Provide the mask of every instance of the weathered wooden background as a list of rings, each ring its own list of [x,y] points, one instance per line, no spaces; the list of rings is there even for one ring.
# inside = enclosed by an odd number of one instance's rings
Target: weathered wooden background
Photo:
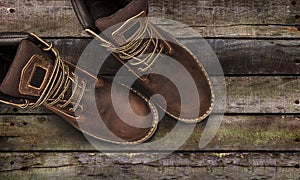
[[[227,88],[227,106],[223,122],[217,134],[210,144],[199,151],[198,140],[206,122],[198,124],[194,133],[188,141],[176,152],[160,160],[145,164],[133,161],[135,158],[148,159],[162,152],[111,152],[112,158],[95,150],[85,139],[81,133],[71,127],[61,119],[45,109],[27,110],[21,110],[10,106],[0,105],[0,179],[51,179],[57,177],[68,179],[90,179],[99,178],[109,179],[113,178],[140,179],[172,179],[176,178],[199,179],[300,179],[300,42],[300,0],[192,0],[188,1],[176,0],[150,0],[150,15],[154,17],[163,17],[179,21],[192,27],[204,37],[215,51],[224,70]],[[70,2],[66,0],[20,0],[16,1],[2,0],[0,4],[0,31],[32,31],[54,42],[55,46],[61,51],[63,57],[72,61],[78,58],[84,48],[91,40],[83,31],[76,18]],[[158,138],[166,133],[177,122],[167,117],[159,126],[159,131],[154,138]],[[177,29],[176,34],[180,38],[185,29]]]

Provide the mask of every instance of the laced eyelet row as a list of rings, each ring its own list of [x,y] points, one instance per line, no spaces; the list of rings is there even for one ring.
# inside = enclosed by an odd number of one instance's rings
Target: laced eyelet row
[[[164,45],[160,43],[159,37],[158,36],[150,23],[148,18],[139,29],[134,33],[134,37],[129,38],[133,40],[131,40],[125,44],[119,47],[115,46],[113,43],[109,42],[89,29],[86,29],[86,31],[94,36],[102,42],[101,45],[118,56],[121,59],[125,62],[127,61],[133,66],[139,66],[138,71],[143,72],[147,72],[156,61],[161,53],[162,53],[164,49]],[[154,49],[150,50],[150,49],[152,44]],[[127,22],[123,23],[126,24]]]
[[[38,99],[35,103],[29,104],[27,100],[27,107],[35,108],[42,105],[42,104],[46,104],[50,106],[55,106],[59,108],[63,109],[69,106],[73,106],[68,109],[70,112],[74,112],[78,109],[84,109],[80,104],[85,92],[87,91],[87,85],[86,81],[82,80],[79,86],[79,77],[75,74],[70,72],[69,68],[61,58],[58,51],[53,47],[52,43],[48,43],[43,40],[34,34],[31,33],[31,35],[41,42],[45,47],[41,48],[45,51],[53,52],[56,58],[54,62],[53,68],[49,80]],[[72,92],[70,96],[66,99],[66,94],[70,88],[72,88]],[[80,92],[78,96],[75,101],[76,92]],[[74,84],[73,88],[71,86]]]

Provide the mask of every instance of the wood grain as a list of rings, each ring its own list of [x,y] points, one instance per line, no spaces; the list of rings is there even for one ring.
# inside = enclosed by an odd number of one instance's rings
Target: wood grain
[[[270,39],[274,39],[279,38],[288,39],[299,38],[300,35],[299,26],[280,26],[270,25],[264,26],[256,25],[258,26],[244,25],[236,25],[238,26],[220,27],[216,26],[206,27],[193,27],[193,29],[203,37],[229,38],[251,38]],[[183,29],[180,30],[182,31],[177,31],[173,34],[179,37],[189,37],[184,32],[186,31]],[[166,26],[166,28],[170,28],[173,29],[173,27],[171,26]],[[190,36],[191,38],[194,36]]]
[[[195,0],[188,1],[172,0],[150,0],[150,16],[160,18],[165,18],[175,20],[186,24],[194,28],[204,37],[289,37],[300,37],[300,32],[297,25],[300,24],[300,20],[296,16],[300,14],[300,3],[292,4],[290,0],[259,1],[255,0],[246,1],[240,0],[231,0],[227,1],[217,0],[211,1],[205,0],[201,1]],[[32,31],[44,36],[70,36],[75,37],[88,36],[83,31],[73,11],[70,1],[64,0],[53,0],[49,1],[43,0],[34,0],[30,1],[2,1],[0,5],[0,31]]]
[[[226,78],[227,92],[227,105],[226,112],[235,113],[299,113],[300,109],[297,101],[300,97],[299,96],[300,82],[300,78],[291,76],[292,77],[286,77],[282,76],[278,77],[274,76],[269,77],[257,76],[255,77],[234,77]]]
[[[243,40],[231,39],[207,39],[203,40],[185,39],[181,39],[182,42],[191,46],[197,51],[205,53],[206,50],[211,48],[211,52],[215,52],[222,67],[225,75],[229,76],[266,75],[300,75],[300,42],[297,40]],[[69,62],[76,63],[87,46],[91,41],[91,39],[76,39],[72,38],[62,39],[57,39],[55,38],[46,40],[53,42],[54,46],[59,50],[63,58]],[[107,59],[102,68],[102,74],[109,75],[116,73],[121,64],[112,59]],[[199,54],[200,61],[204,63],[211,60],[204,55]],[[201,45],[206,47],[204,50]],[[207,67],[211,66],[208,62]]]
[[[220,40],[215,40],[211,45],[214,49],[219,58],[223,68],[225,74],[233,74],[231,75],[241,74],[245,75],[250,74],[291,74],[299,74],[300,65],[299,60],[298,49],[297,51],[299,41],[264,41],[256,40],[250,41]]]
[[[297,40],[249,40],[227,39],[180,39],[181,42],[186,45],[193,48],[194,52],[199,52],[199,60],[203,62],[214,60],[206,57],[205,52],[209,50],[215,53],[223,69],[225,75],[273,75],[300,75],[300,42]],[[87,46],[91,41],[91,39],[74,39],[49,39],[60,52],[63,58],[73,63],[76,63]],[[114,74],[120,66],[121,64],[111,59],[105,61],[102,70],[102,74]]]
[[[258,116],[254,115],[234,116],[227,115],[223,118],[221,126],[213,140],[203,149],[199,149],[199,140],[207,122],[200,123],[193,129],[189,129],[193,132],[190,138],[178,149],[184,151],[218,151],[222,150],[233,151],[239,150],[256,151],[262,150],[277,151],[300,151],[300,145],[299,141],[300,137],[300,116],[287,116],[266,115]],[[1,121],[0,126],[0,150],[5,151],[47,151],[94,151],[96,150],[84,137],[80,132],[76,130],[59,117],[55,116],[30,115],[28,116],[0,116]],[[164,137],[172,131],[177,121],[166,117],[160,124],[156,133],[150,142],[156,141]],[[171,150],[168,142],[160,146],[163,150]],[[109,151],[115,151],[115,148],[104,148],[105,143],[99,141],[98,143],[105,149]],[[175,135],[180,135],[185,130],[178,130]],[[157,151],[157,149],[146,148],[142,150]],[[120,146],[119,151],[125,151]],[[181,124],[182,129],[187,125]],[[132,150],[141,150],[139,148]]]
[[[224,102],[226,105],[225,113],[240,113],[238,114],[252,113],[300,113],[300,105],[296,102],[300,99],[299,95],[300,83],[300,76],[252,76],[250,77],[226,77],[225,82],[227,87],[225,92],[221,92],[216,90],[220,95],[219,97],[223,96],[222,93],[226,93],[225,97],[227,97],[227,102]],[[25,110],[2,104],[0,104],[0,114],[4,115],[7,114],[50,114],[50,112],[44,108],[38,108],[33,110],[29,109]],[[216,88],[219,86],[216,81]],[[211,78],[213,83],[215,78]],[[222,113],[224,112],[218,111]]]
[[[153,16],[155,16],[173,19],[186,23],[190,25],[217,26],[248,25],[263,25],[267,24],[290,25],[294,24],[297,20],[293,17],[299,12],[299,5],[298,3],[294,5],[289,0],[277,1],[279,0],[269,1],[261,1],[251,0],[247,1],[239,0],[229,0],[225,1],[221,0],[215,0],[211,1],[205,0],[198,1],[198,0],[183,1],[177,0],[154,0],[150,2],[150,8]]]
[[[149,159],[159,154],[151,153],[135,153],[117,154],[111,153],[107,154],[97,153],[79,153],[76,152],[72,153],[0,153],[0,177],[7,179],[23,179],[27,178],[36,179],[51,179],[55,178],[72,179],[99,179],[155,179],[300,179],[299,162],[300,158],[298,153],[291,153],[287,154],[281,153],[187,153],[178,153],[169,155],[166,157],[157,161],[149,163],[142,163],[138,161],[141,159]]]

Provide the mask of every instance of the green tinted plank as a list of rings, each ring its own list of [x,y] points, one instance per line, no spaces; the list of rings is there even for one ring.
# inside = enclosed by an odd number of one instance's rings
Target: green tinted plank
[[[97,178],[104,179],[162,179],[162,177],[169,179],[299,179],[300,173],[298,167],[300,158],[298,153],[204,153],[191,153],[187,154],[177,153],[173,154],[154,162],[146,163],[137,163],[136,158],[150,159],[158,154],[151,153],[103,154],[99,153],[54,153],[0,153],[0,177],[3,179],[51,179],[55,178],[72,179],[93,179]]]
[[[225,115],[221,125],[212,141],[203,149],[199,149],[199,141],[203,131],[206,126],[206,121],[200,123],[193,129],[188,129],[192,133],[189,139],[185,140],[179,150],[186,151],[213,150],[211,151],[228,150],[232,151],[239,150],[251,150],[255,151],[262,150],[276,150],[280,151],[295,150],[300,150],[300,145],[299,141],[300,137],[300,116],[281,116],[271,115],[254,116],[247,115],[233,116]],[[43,150],[57,151],[61,150],[68,151],[96,150],[85,138],[80,132],[76,130],[59,117],[55,116],[0,116],[1,121],[0,126],[0,150],[11,151],[34,151]],[[158,130],[150,142],[154,142],[164,137],[175,130],[173,129],[177,121],[166,117],[160,124]],[[176,135],[186,134],[185,125],[180,124],[180,130],[176,130]],[[159,146],[165,150],[177,150],[170,148],[167,142]],[[124,151],[121,146],[118,150]],[[108,150],[116,150],[113,148],[108,148]],[[147,150],[155,151],[155,149],[148,149]]]

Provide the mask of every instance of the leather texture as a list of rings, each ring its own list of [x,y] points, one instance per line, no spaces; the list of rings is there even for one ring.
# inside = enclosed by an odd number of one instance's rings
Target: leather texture
[[[103,31],[112,26],[126,21],[130,17],[132,17],[143,11],[145,11],[146,14],[148,14],[148,1],[142,0],[132,0],[128,5],[123,8],[121,8],[113,14],[112,14],[108,16],[100,16],[96,19],[95,24],[97,28],[101,31]]]
[[[100,32],[95,26],[95,21],[99,18],[109,16],[110,14],[114,14],[116,12],[121,8],[127,5],[130,2],[127,0],[109,0],[111,1],[104,0],[100,0],[96,1],[92,0],[71,0],[71,2],[73,6],[73,8],[76,13],[78,19],[84,29],[90,29],[98,33]]]
[[[158,123],[158,119],[155,107],[144,97],[122,85],[117,85],[116,91],[118,104],[121,108],[117,113],[113,107],[111,91],[112,85],[112,81],[101,77],[93,76],[83,69],[77,68],[77,74],[74,73],[76,66],[65,61],[60,62],[62,67],[69,70],[67,78],[63,78],[67,74],[58,71],[57,79],[54,79],[56,70],[55,70],[57,59],[51,52],[41,49],[42,45],[31,40],[35,38],[28,35],[24,36],[22,33],[11,34],[8,36],[0,33],[0,41],[4,39],[8,41],[9,37],[17,38],[11,40],[16,47],[15,56],[9,60],[0,59],[0,68],[2,68],[0,74],[0,101],[11,105],[22,104],[29,101],[29,106],[37,102],[41,97],[50,96],[42,105],[60,116],[74,127],[86,134],[97,139],[113,143],[122,144],[134,144],[143,142],[150,138],[155,132]],[[59,80],[68,82],[61,86],[54,85],[49,88],[49,82],[58,82]],[[5,53],[1,50],[7,46],[5,46],[0,47],[0,53]],[[73,103],[67,103],[70,98]],[[129,96],[129,104],[126,98]],[[14,44],[19,40],[19,44]],[[23,37],[22,41],[19,37]]]
[[[98,30],[95,28],[94,21],[90,13],[85,5],[85,2],[80,0],[71,0],[73,7],[73,8],[75,11],[78,19],[81,24],[84,28],[85,29],[90,29],[96,31]]]
[[[152,24],[149,22],[149,27],[151,26],[152,30],[160,40],[158,47],[162,47],[163,49],[157,62],[152,65],[155,66],[159,66],[159,59],[165,56],[167,56],[174,59],[184,67],[192,77],[198,92],[197,96],[190,97],[190,101],[186,102],[181,102],[179,91],[177,89],[170,79],[164,77],[159,75],[149,73],[149,75],[145,76],[143,81],[139,80],[136,85],[141,91],[149,97],[156,94],[162,95],[165,99],[167,104],[167,108],[162,107],[162,102],[158,99],[154,99],[160,107],[164,110],[171,116],[176,119],[189,123],[193,123],[201,121],[207,117],[212,111],[214,100],[213,90],[208,76],[203,66],[198,60],[187,48],[182,45],[172,36],[166,32]],[[115,12],[116,5],[112,8],[112,4],[105,6],[105,4],[97,9],[91,7],[91,3],[99,2],[95,0],[86,1],[82,0],[76,0],[75,13],[79,16],[87,22],[95,21],[94,23],[97,28],[96,33],[103,31],[102,36],[117,47],[121,45],[115,42],[122,42],[126,41],[121,34],[117,40],[114,38],[115,30],[119,27],[126,27],[126,23],[137,18],[139,14],[148,14],[148,0],[132,0],[125,6]],[[106,16],[99,15],[97,19],[85,19],[89,17],[83,13],[88,12],[92,14],[96,14],[104,10],[106,11],[111,8],[111,14]],[[112,52],[116,60],[126,63],[131,60],[125,60],[114,52]],[[177,76],[177,80],[180,82],[185,82],[187,77],[185,76]],[[144,52],[149,53],[155,49],[154,45],[150,45]],[[105,32],[106,29],[115,25],[122,22],[118,27],[113,27],[111,31]],[[140,68],[133,67],[129,67],[135,71]],[[79,6],[86,11],[79,11],[78,6]],[[166,66],[168,67],[172,67],[172,63]],[[95,29],[94,25],[92,29]]]

